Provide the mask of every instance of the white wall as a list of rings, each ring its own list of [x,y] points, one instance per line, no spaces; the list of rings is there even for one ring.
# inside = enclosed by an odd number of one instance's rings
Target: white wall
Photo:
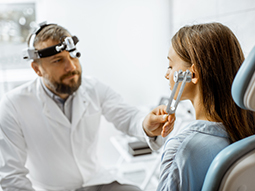
[[[157,104],[161,96],[169,94],[167,81],[164,76],[168,63],[166,59],[170,42],[170,38],[169,34],[170,28],[169,24],[170,16],[170,2],[166,0],[90,0],[37,0],[37,21],[40,22],[47,20],[48,22],[57,23],[67,28],[73,35],[77,35],[80,40],[78,47],[82,54],[80,59],[83,67],[83,71],[85,75],[91,75],[103,81],[121,94],[128,103],[140,106],[153,106]]]
[[[58,23],[69,29],[71,33],[77,35],[80,40],[78,47],[82,53],[81,61],[83,68],[84,74],[94,76],[108,84],[122,95],[128,103],[140,106],[152,106],[156,105],[162,95],[168,96],[169,92],[167,82],[164,77],[167,66],[167,61],[166,57],[172,35],[181,27],[187,24],[199,23],[217,21],[229,26],[234,32],[240,41],[245,54],[247,55],[255,44],[255,27],[254,23],[255,15],[255,0],[192,0],[112,0],[14,0],[0,0],[0,2],[7,3],[36,2],[37,20],[39,22],[47,20],[49,22]]]
[[[229,27],[235,34],[239,40],[246,56],[250,52],[253,46],[255,46],[255,27],[254,23],[255,17],[255,1],[253,0],[197,0],[172,0],[172,12],[173,16],[172,21],[171,36],[181,27],[188,24],[194,24],[208,22],[220,22]]]
[[[122,95],[127,102],[135,105],[152,106],[156,105],[162,95],[168,96],[169,92],[167,82],[164,78],[167,65],[166,57],[172,35],[181,27],[188,24],[192,24],[217,21],[230,27],[236,35],[240,42],[246,56],[255,44],[255,27],[254,23],[255,15],[255,0],[192,0],[163,0],[159,1],[155,0],[72,0],[37,0],[37,22],[45,21],[58,23],[69,29],[71,33],[76,35],[80,38],[79,48],[82,53],[81,61],[85,75],[90,75],[94,76],[108,84]]]
[[[71,33],[78,36],[80,40],[79,45],[79,49],[82,53],[81,61],[83,68],[84,74],[94,76],[108,84],[122,95],[128,103],[140,106],[153,106],[157,104],[160,97],[169,95],[169,87],[167,81],[164,76],[168,63],[166,58],[172,35],[181,27],[188,24],[202,23],[215,21],[220,22],[230,27],[240,41],[246,56],[255,44],[255,0],[249,0],[159,0],[61,0],[29,0],[27,1],[37,3],[37,22],[46,21],[50,22],[57,23],[69,29]],[[102,126],[106,126],[110,128],[104,128],[101,138],[101,144],[111,146],[107,137],[117,133],[113,129],[112,125],[103,120]],[[105,147],[98,151],[103,155],[107,155],[109,159],[115,162],[118,155],[117,152],[106,150]],[[26,2],[23,0],[0,0],[0,2]]]
[[[167,80],[164,77],[168,63],[166,59],[170,42],[170,27],[169,23],[170,19],[170,2],[167,0],[104,0],[37,0],[37,21],[41,22],[46,20],[50,23],[57,23],[67,28],[73,35],[77,35],[80,40],[78,47],[82,54],[80,60],[83,67],[83,73],[86,75],[91,75],[103,81],[121,94],[128,103],[139,106],[151,107],[157,105],[161,96],[168,96],[170,92]],[[119,154],[112,146],[108,137],[119,134],[112,125],[102,117],[100,138],[98,154],[103,164],[109,166],[116,164]]]

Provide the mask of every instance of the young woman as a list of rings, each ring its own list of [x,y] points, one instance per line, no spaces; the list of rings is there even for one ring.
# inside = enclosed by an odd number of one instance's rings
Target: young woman
[[[165,77],[169,80],[171,90],[174,85],[173,76],[175,71],[185,71],[188,69],[192,75],[192,81],[186,84],[182,95],[181,100],[187,99],[191,101],[196,112],[196,120],[188,125],[182,132],[175,137],[168,140],[165,145],[162,158],[160,180],[157,191],[196,191],[201,190],[205,176],[210,164],[214,158],[220,151],[231,143],[251,135],[255,133],[253,113],[239,108],[234,102],[231,96],[231,85],[238,70],[244,60],[244,56],[239,43],[235,36],[229,28],[219,23],[210,23],[183,27],[174,35],[168,56],[169,62],[169,66]]]

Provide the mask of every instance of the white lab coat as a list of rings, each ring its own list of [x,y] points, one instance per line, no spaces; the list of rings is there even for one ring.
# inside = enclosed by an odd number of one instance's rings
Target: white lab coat
[[[29,191],[34,189],[52,191],[72,190],[78,187],[107,183],[117,180],[122,184],[123,181],[113,176],[104,170],[98,163],[96,152],[101,115],[104,115],[106,119],[114,124],[116,128],[128,134],[147,139],[150,145],[153,149],[157,149],[164,143],[160,137],[156,140],[146,137],[142,127],[142,122],[145,116],[134,107],[125,104],[119,95],[107,86],[93,78],[86,77],[82,79],[82,84],[77,91],[73,99],[72,124],[70,122],[57,105],[45,92],[40,83],[39,78],[7,93],[2,99],[0,103],[0,184],[4,191],[6,186],[8,191],[25,190]]]

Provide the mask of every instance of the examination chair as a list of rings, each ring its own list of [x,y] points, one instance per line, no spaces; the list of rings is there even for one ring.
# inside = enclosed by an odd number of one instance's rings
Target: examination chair
[[[255,191],[255,135],[251,136],[236,142],[230,145],[221,151],[215,158],[210,166],[206,176],[203,184],[202,191]],[[243,63],[235,77],[232,86],[232,96],[236,104],[240,107],[248,110],[255,111],[255,46]]]

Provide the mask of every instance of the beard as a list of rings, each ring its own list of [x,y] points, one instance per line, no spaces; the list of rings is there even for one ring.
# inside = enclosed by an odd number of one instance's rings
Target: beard
[[[72,71],[60,77],[60,82],[58,82],[49,77],[50,76],[45,76],[45,81],[48,86],[55,92],[61,94],[66,94],[70,95],[77,91],[81,84],[81,72],[79,71]],[[70,80],[70,84],[64,84],[62,81],[67,77],[68,77],[73,75],[77,75],[79,76],[77,82],[73,79]]]

